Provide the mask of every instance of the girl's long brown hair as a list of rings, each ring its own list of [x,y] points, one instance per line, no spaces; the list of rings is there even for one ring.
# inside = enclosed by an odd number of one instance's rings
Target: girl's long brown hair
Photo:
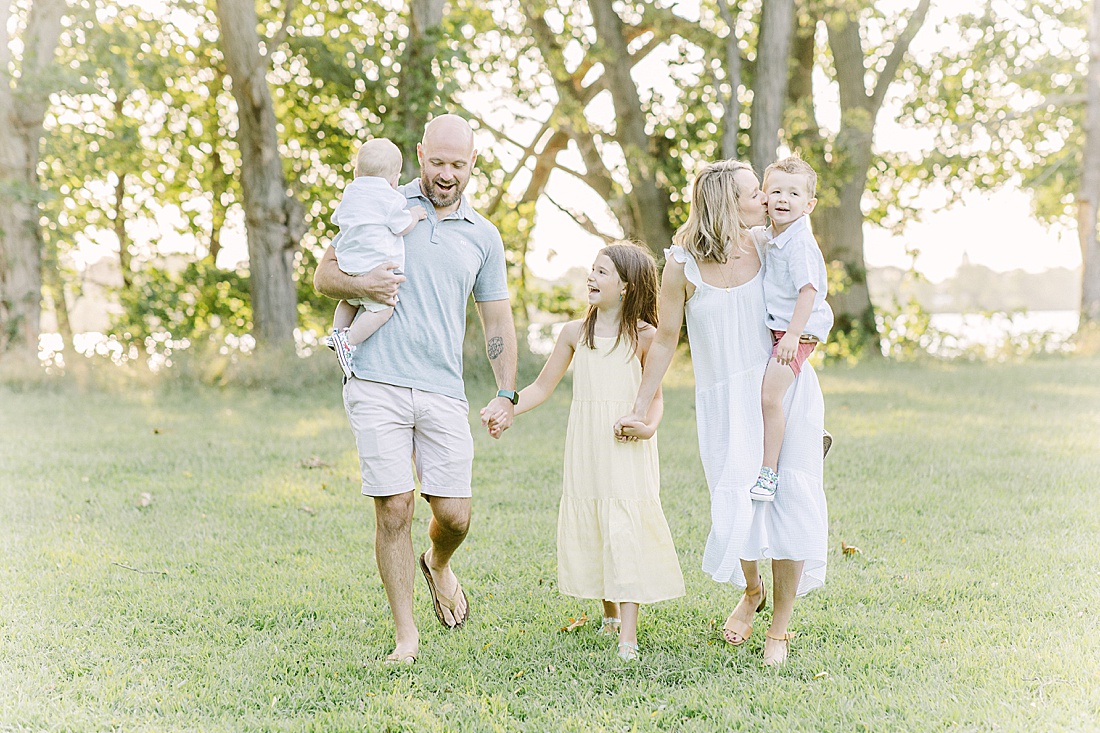
[[[626,336],[636,353],[638,346],[638,322],[642,321],[656,327],[658,323],[657,305],[659,288],[656,261],[647,249],[635,243],[621,243],[605,247],[599,254],[607,256],[615,266],[618,275],[626,287],[620,311],[620,321],[615,346]],[[590,305],[583,322],[583,344],[589,348],[595,348],[594,337],[597,309]]]
[[[728,260],[734,247],[740,248],[742,235],[746,228],[742,221],[738,204],[740,191],[734,176],[740,170],[752,171],[752,167],[746,163],[734,160],[722,160],[708,165],[697,175],[692,188],[692,199],[688,219],[673,236],[673,243],[682,247],[696,260],[723,264]]]

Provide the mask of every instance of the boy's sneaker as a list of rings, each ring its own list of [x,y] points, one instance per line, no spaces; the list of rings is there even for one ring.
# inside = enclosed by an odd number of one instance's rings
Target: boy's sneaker
[[[335,351],[342,370],[345,377],[349,379],[353,378],[352,365],[352,361],[357,347],[347,342],[346,328],[344,329],[333,329],[329,337],[332,347]]]
[[[833,438],[827,430],[823,430],[823,461],[827,456],[833,443]]]
[[[770,502],[774,501],[775,495],[778,488],[779,479],[778,474],[767,467],[762,467],[760,473],[756,482],[750,490],[750,496],[753,501]]]

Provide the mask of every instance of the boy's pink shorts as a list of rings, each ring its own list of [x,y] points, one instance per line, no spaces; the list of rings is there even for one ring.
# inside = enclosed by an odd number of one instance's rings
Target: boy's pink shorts
[[[803,336],[799,342],[794,359],[788,365],[792,370],[796,377],[800,374],[802,366],[811,353],[814,351],[819,342],[811,337]],[[786,333],[785,331],[778,331],[772,330],[773,340],[773,346],[771,354],[771,358],[776,358],[778,342]],[[802,340],[804,339],[814,339],[812,340]]]

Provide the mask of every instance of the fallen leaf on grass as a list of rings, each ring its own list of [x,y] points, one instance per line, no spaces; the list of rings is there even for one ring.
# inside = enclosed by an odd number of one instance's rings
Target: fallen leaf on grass
[[[829,677],[829,673],[826,671],[822,671],[814,675],[813,679],[825,679]]]
[[[139,508],[146,508],[150,506],[152,502],[152,494],[148,492],[144,492],[140,494],[135,506]]]
[[[570,617],[568,625],[561,628],[561,632],[571,632],[585,625],[588,620],[586,614],[582,614],[580,617],[575,619]]]
[[[858,554],[862,554],[862,551],[857,547],[849,545],[842,540],[841,547],[843,554],[850,556]]]
[[[304,505],[300,507],[300,511],[304,512],[310,515],[315,515],[315,510],[308,505]]]
[[[316,456],[311,456],[310,458],[301,460],[300,463],[301,467],[308,469],[323,468],[329,467],[329,465]]]

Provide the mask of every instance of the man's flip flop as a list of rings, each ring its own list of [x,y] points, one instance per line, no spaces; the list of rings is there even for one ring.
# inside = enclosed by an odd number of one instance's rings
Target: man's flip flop
[[[419,557],[419,565],[422,573],[426,580],[433,603],[435,616],[445,628],[454,629],[461,627],[469,618],[469,603],[463,590],[459,584],[455,597],[449,598],[445,597],[437,588],[425,560],[426,551]],[[458,619],[455,610],[459,596],[466,601],[466,612],[462,619]],[[445,606],[456,620],[454,626],[447,624],[442,611]]]
[[[388,666],[399,665],[411,665],[415,663],[417,659],[417,653],[403,653],[393,652],[385,657],[384,664]]]

